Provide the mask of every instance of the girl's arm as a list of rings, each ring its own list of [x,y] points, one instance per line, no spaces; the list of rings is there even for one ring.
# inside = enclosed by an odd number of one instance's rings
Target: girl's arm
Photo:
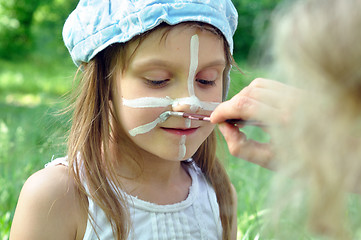
[[[233,206],[233,216],[231,230],[231,240],[237,240],[237,232],[238,228],[237,219],[237,201],[238,203],[237,197],[237,193],[235,188],[232,183],[232,197],[234,205]]]
[[[41,170],[30,177],[23,186],[16,209],[10,234],[10,240],[21,240],[26,239],[31,240],[54,239],[52,240],[63,239],[83,239],[79,235],[84,234],[86,220],[86,216],[84,222],[84,212],[80,206],[78,195],[74,182],[68,173],[67,167],[61,166],[55,166]]]

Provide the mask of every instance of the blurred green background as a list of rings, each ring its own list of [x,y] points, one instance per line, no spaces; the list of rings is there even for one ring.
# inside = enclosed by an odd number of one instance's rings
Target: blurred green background
[[[8,239],[11,223],[17,200],[24,181],[34,172],[42,168],[53,156],[57,157],[65,155],[66,133],[70,125],[68,116],[59,114],[62,109],[67,106],[66,97],[71,88],[76,68],[72,62],[62,41],[61,32],[64,21],[78,1],[74,0],[0,0],[0,240]],[[228,171],[238,192],[238,199],[239,239],[258,239],[262,221],[260,217],[268,211],[264,207],[269,181],[272,173],[259,167],[230,156],[221,138],[220,152],[224,152],[224,156]],[[235,94],[253,79],[262,75],[262,71],[251,66],[248,57],[251,50],[257,46],[257,41],[266,28],[271,11],[279,1],[275,0],[233,0],[239,14],[239,23],[235,38],[235,58],[245,74],[232,71],[232,80],[229,98]],[[244,130],[253,138],[264,140],[268,137],[257,128],[249,128]]]

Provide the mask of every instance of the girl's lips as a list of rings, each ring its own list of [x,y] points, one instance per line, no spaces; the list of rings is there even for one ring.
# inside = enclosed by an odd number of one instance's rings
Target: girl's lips
[[[188,128],[184,129],[180,128],[165,128],[163,127],[161,128],[167,132],[178,135],[188,135],[192,134],[196,132],[198,128]]]

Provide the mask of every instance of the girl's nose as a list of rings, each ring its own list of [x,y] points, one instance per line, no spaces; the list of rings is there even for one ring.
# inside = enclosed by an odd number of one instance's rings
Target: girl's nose
[[[172,110],[178,112],[196,113],[197,112],[199,108],[199,104],[200,100],[198,98],[195,94],[194,90],[194,86],[189,84],[188,80],[188,76],[184,76],[182,79],[181,83],[182,84],[178,85],[178,88],[174,90],[173,95],[175,98],[174,104],[172,106]]]
[[[197,102],[197,98],[195,97],[185,97],[187,98],[177,99],[172,106],[172,111],[179,112],[195,113],[197,112],[199,108],[196,103]]]

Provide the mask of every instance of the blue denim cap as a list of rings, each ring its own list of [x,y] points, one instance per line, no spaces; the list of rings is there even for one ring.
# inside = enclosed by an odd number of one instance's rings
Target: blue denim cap
[[[88,62],[98,53],[113,43],[124,43],[136,36],[154,28],[163,22],[173,25],[183,22],[191,21],[195,21],[207,23],[217,28],[222,32],[230,47],[230,51],[233,52],[233,35],[236,29],[238,16],[235,8],[231,0],[80,0],[76,8],[69,16],[64,25],[63,32],[63,37],[65,44],[68,49],[75,64],[78,66],[83,62]]]

